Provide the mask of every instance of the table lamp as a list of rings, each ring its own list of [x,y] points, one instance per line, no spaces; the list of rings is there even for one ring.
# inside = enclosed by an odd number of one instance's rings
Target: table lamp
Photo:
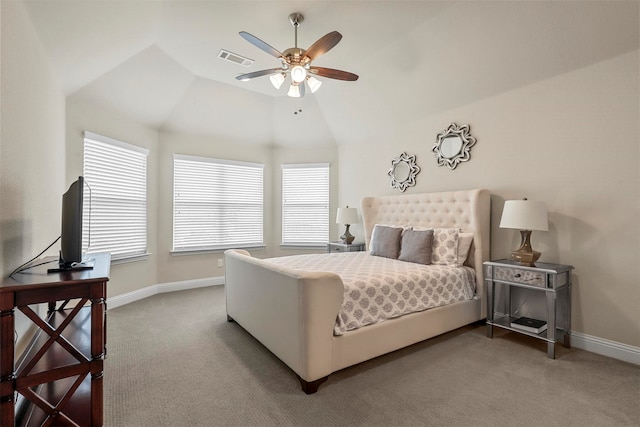
[[[351,224],[355,224],[359,222],[358,217],[357,208],[349,208],[348,206],[345,208],[337,208],[336,223],[340,224],[344,224],[346,227],[345,232],[340,238],[344,244],[351,244],[355,237],[349,232],[349,228]]]
[[[525,200],[510,200],[505,202],[500,224],[500,228],[504,228],[519,229],[521,234],[521,242],[520,247],[511,253],[511,258],[522,265],[533,266],[540,256],[540,252],[533,250],[530,239],[532,230],[544,231],[548,231],[548,215],[546,206],[543,202],[533,201]]]

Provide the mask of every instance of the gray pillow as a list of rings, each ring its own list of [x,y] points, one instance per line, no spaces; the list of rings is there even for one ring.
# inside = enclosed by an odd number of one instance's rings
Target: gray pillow
[[[427,265],[431,264],[433,238],[434,234],[434,230],[405,230],[402,236],[400,254],[398,259],[404,261],[423,264]]]
[[[371,247],[370,254],[378,256],[396,259],[398,258],[400,250],[401,237],[403,229],[400,227],[395,227],[383,226],[376,224],[373,231],[370,245]]]

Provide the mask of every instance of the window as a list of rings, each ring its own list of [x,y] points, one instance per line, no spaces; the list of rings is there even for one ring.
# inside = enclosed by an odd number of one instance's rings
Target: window
[[[329,164],[319,164],[294,164],[282,165],[282,245],[301,246],[325,246],[329,237]]]
[[[219,250],[234,247],[257,247],[264,246],[263,235],[263,165],[259,164],[179,155],[174,155],[174,204],[173,227],[173,251]]]
[[[147,149],[88,132],[84,132],[84,176],[86,184],[85,189],[83,223],[83,240],[89,252],[111,252],[112,260],[131,258],[147,255]]]

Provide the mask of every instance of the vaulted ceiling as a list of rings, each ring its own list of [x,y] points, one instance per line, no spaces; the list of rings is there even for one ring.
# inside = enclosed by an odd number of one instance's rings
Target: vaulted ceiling
[[[162,1],[24,0],[27,10],[66,95],[119,111],[136,121],[162,131],[206,135],[221,139],[231,135],[251,143],[300,146],[345,143],[366,138],[380,129],[395,126],[497,94],[638,49],[638,19],[623,2],[385,1],[376,0],[296,1],[202,1],[168,0]],[[287,97],[285,87],[276,92],[266,76],[245,82],[236,81],[235,75],[279,66],[279,61],[240,38],[238,31],[247,31],[281,51],[294,46],[294,30],[287,18],[291,12],[301,12],[305,18],[298,32],[298,47],[306,48],[329,31],[337,30],[344,36],[341,42],[313,64],[353,72],[361,77],[356,83],[325,79],[319,91],[298,100]],[[217,58],[221,48],[255,60],[249,69]]]

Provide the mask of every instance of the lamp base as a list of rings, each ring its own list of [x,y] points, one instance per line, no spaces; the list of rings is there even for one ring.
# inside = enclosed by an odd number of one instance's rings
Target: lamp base
[[[355,238],[355,236],[351,235],[349,231],[350,224],[345,224],[345,232],[340,238],[344,244],[352,244]]]
[[[540,258],[541,253],[535,250],[529,253],[525,252],[512,251],[511,258],[520,264],[526,266],[535,266],[535,262]]]
[[[535,266],[535,262],[540,258],[541,253],[532,249],[530,241],[531,230],[521,230],[521,244],[519,248],[511,253],[511,258],[517,262],[522,265],[529,266]]]

